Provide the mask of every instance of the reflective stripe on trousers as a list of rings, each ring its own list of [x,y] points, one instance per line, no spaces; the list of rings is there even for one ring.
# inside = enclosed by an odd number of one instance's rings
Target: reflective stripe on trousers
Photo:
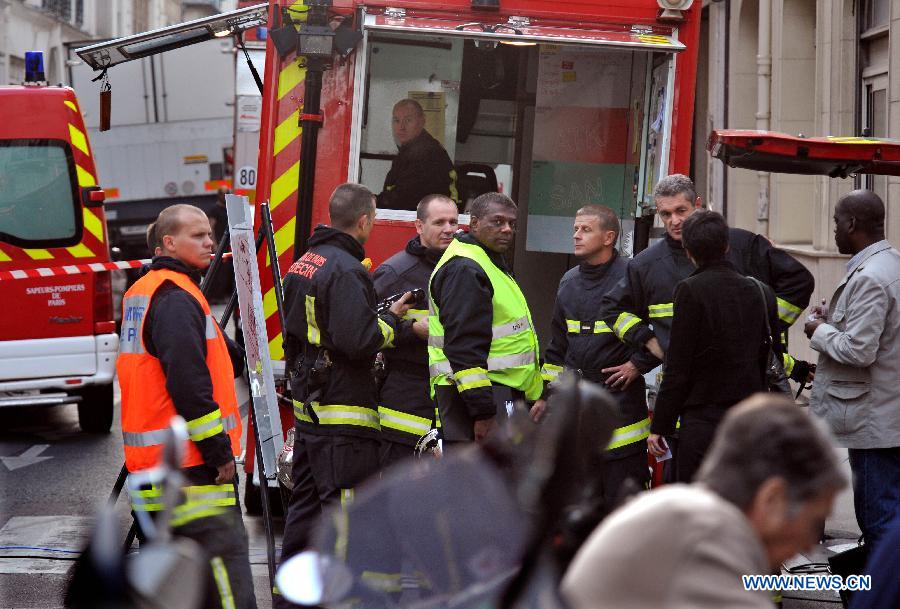
[[[220,598],[222,609],[235,609],[235,603],[231,587],[228,571],[221,557],[213,557],[210,562],[214,578]]]
[[[132,507],[135,512],[142,511],[151,512],[156,511],[160,511],[165,507],[163,501],[161,488],[153,486],[149,489],[140,490],[138,489],[128,489]]]
[[[171,524],[174,528],[202,518],[221,515],[227,512],[229,507],[237,505],[234,484],[213,485],[189,486],[183,488],[187,500],[174,508]]]
[[[174,507],[171,522],[172,527],[181,526],[195,520],[205,517],[219,515],[225,513],[229,507],[236,506],[237,502],[233,483],[217,485],[202,485],[186,486],[181,489],[185,497],[184,502]],[[163,492],[161,488],[155,486],[148,489],[129,489],[129,494],[133,510],[146,512],[161,511],[166,507],[163,501]]]

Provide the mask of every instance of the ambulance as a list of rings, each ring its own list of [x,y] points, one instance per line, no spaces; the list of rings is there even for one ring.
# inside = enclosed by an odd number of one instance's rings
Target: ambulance
[[[118,344],[113,312],[110,270],[103,270],[110,259],[103,205],[104,193],[100,188],[85,125],[74,91],[67,87],[45,85],[41,53],[27,53],[25,85],[0,87],[0,103],[4,116],[0,124],[0,304],[0,407],[76,405],[82,431],[106,434],[110,429],[114,410],[113,384]]]

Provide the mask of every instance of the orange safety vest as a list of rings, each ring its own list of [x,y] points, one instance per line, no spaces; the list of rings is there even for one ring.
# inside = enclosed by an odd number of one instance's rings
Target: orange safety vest
[[[159,359],[147,353],[143,340],[143,322],[153,296],[164,281],[171,281],[194,297],[199,302],[206,317],[206,360],[213,386],[213,398],[219,406],[219,410],[187,422],[190,439],[187,446],[182,468],[204,464],[202,455],[194,443],[224,431],[230,436],[232,455],[240,454],[241,423],[234,383],[233,368],[226,343],[221,331],[211,314],[209,304],[195,283],[185,274],[169,270],[153,270],[137,281],[124,295],[119,357],[116,364],[121,392],[121,413],[125,458],[128,471],[135,472],[156,466],[161,458],[162,444],[171,418],[177,414],[172,400],[166,389],[166,379]]]

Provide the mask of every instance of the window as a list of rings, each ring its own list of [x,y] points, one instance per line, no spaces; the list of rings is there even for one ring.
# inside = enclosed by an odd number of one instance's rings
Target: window
[[[72,15],[72,9],[71,0],[42,0],[41,6],[43,10],[52,14],[63,21],[70,22]]]
[[[862,135],[880,138],[891,137],[888,132],[887,111],[888,72],[890,63],[890,38],[888,26],[890,17],[890,0],[862,0],[860,4],[858,49],[861,69],[860,90],[860,126]],[[857,182],[861,187],[873,190],[887,203],[887,176],[864,175]]]
[[[862,0],[861,5],[861,24],[863,32],[882,27],[888,25],[890,16],[890,0]]]
[[[863,126],[865,134],[877,138],[884,138],[888,137],[887,128],[887,98],[886,94],[887,84],[886,74],[880,76],[864,80],[863,103]],[[863,184],[865,188],[872,190],[881,197],[883,201],[887,201],[887,176],[871,175],[865,175]]]
[[[0,140],[0,241],[22,247],[39,248],[72,246],[80,241],[82,227],[74,161],[67,143],[56,140]]]

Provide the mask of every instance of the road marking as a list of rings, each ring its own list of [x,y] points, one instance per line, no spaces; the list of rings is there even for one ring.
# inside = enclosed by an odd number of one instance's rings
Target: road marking
[[[16,432],[35,436],[47,442],[54,443],[60,440],[83,435],[76,423],[73,421],[59,424],[55,427],[40,425],[42,426],[15,427]]]
[[[30,466],[42,461],[53,458],[50,456],[41,456],[39,455],[51,445],[47,444],[39,444],[30,447],[18,456],[6,457],[0,457],[4,465],[11,471],[24,467]]]
[[[85,546],[91,535],[93,518],[84,516],[15,516],[9,519],[0,530],[0,547],[44,548],[51,550],[80,550]],[[21,550],[0,550],[0,574],[66,573],[75,563],[70,560],[54,560],[50,558],[71,557],[73,554],[27,549]]]

